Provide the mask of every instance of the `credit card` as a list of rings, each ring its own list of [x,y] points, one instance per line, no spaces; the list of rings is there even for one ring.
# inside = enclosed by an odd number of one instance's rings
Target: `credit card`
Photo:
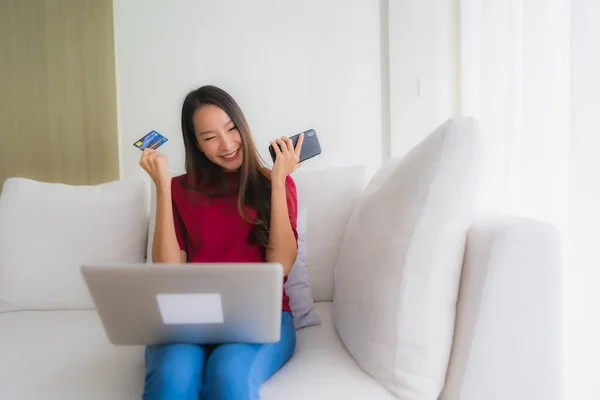
[[[134,146],[142,150],[147,148],[154,149],[158,149],[162,145],[168,141],[168,139],[156,131],[153,130],[144,136],[134,143]]]

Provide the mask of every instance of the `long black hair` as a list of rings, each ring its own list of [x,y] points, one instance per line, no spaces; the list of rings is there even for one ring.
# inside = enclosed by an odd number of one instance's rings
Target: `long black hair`
[[[271,185],[270,176],[256,148],[246,119],[241,109],[235,100],[224,90],[214,86],[208,85],[189,92],[183,103],[181,117],[181,124],[186,154],[185,166],[188,177],[187,185],[189,189],[197,191],[209,197],[219,196],[224,193],[226,183],[225,174],[220,167],[208,159],[204,153],[200,150],[194,128],[193,119],[194,113],[203,105],[215,105],[227,113],[239,131],[242,141],[243,159],[239,174],[239,186],[237,202],[238,211],[244,220],[254,225],[249,238],[249,243],[258,244],[267,249],[269,240],[271,197]],[[258,211],[256,220],[250,220],[244,211],[246,205]]]

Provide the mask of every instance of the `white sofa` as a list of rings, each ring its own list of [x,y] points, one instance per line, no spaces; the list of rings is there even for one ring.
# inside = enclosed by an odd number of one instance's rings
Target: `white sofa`
[[[148,185],[135,180],[116,182],[94,188],[74,188],[19,179],[8,179],[0,200],[0,399],[87,399],[139,399],[144,377],[143,347],[116,347],[109,343],[84,287],[77,266],[82,263],[110,259],[111,249],[125,255],[126,260],[144,262],[150,207]],[[468,232],[457,305],[457,314],[451,355],[441,400],[562,400],[561,331],[561,268],[559,243],[555,229],[540,222],[516,217],[478,216]],[[309,267],[316,310],[322,321],[320,325],[298,330],[295,356],[261,390],[261,399],[395,399],[391,392],[363,370],[346,349],[335,328],[332,307],[337,256],[347,222],[364,187],[364,167],[331,167],[320,171],[300,171],[295,174],[301,205],[308,207],[308,241]],[[416,396],[405,399],[435,400]]]

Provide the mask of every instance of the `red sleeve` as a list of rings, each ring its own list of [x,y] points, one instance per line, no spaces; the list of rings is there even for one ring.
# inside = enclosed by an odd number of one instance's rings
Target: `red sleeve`
[[[297,243],[298,238],[297,227],[298,205],[296,184],[295,183],[291,176],[288,175],[286,179],[286,185],[287,205],[290,223]]]
[[[179,189],[176,185],[178,185],[177,181],[173,177],[172,184],[172,205],[174,226],[177,239],[180,249],[187,252],[187,232],[185,228],[181,214],[176,201],[178,195],[181,193]]]

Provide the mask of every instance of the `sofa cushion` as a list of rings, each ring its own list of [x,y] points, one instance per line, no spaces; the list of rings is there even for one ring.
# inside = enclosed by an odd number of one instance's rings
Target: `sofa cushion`
[[[307,237],[310,243],[310,248],[308,254],[308,265],[313,296],[315,301],[329,301],[333,300],[334,271],[340,247],[348,221],[357,201],[365,187],[365,175],[366,171],[364,166],[337,166],[320,169],[308,169],[300,168],[293,175],[297,187],[299,207],[304,207],[308,209]]]
[[[144,372],[144,349],[140,346],[113,346],[108,342],[97,314],[95,310],[70,310],[68,311],[23,311],[0,314],[0,353],[2,357],[0,361],[0,399],[93,400],[109,399],[114,400],[126,400],[140,398]]]
[[[142,180],[117,181],[93,186],[73,186],[61,184],[39,182],[22,178],[14,178],[6,180],[0,199],[0,312],[15,310],[64,309],[89,309],[95,307],[80,273],[80,266],[85,263],[144,262],[148,220],[148,206],[146,183]]]
[[[0,314],[0,399],[92,400],[127,400],[140,398],[145,370],[142,346],[113,346],[108,341],[95,311],[23,311]],[[261,388],[261,400],[285,399],[294,400],[330,400],[360,398],[395,399],[385,388],[362,371],[345,349],[334,328],[331,316],[331,303],[315,303],[315,309],[322,321],[321,325],[298,330],[296,351],[291,360]]]
[[[315,309],[321,320],[321,324],[297,331],[297,343],[295,353],[288,363],[261,387],[261,400],[277,400],[281,399],[292,400],[338,400],[357,399],[398,400],[386,388],[363,371],[357,364],[345,348],[333,326],[331,302],[316,302]]]
[[[290,305],[293,315],[295,328],[299,329],[319,324],[320,320],[313,308],[313,299],[309,276],[307,254],[308,252],[306,232],[307,212],[307,208],[300,208],[298,215],[297,227],[298,237],[298,254],[290,272],[287,277],[285,288],[286,292],[290,299]]]
[[[443,387],[452,344],[456,302],[467,231],[473,220],[476,191],[479,147],[473,119],[461,118],[444,123],[401,160],[391,160],[379,170],[368,185],[349,222],[340,251],[335,283],[334,306],[334,320],[343,342],[363,369],[389,388],[397,396],[406,400],[437,399]]]

